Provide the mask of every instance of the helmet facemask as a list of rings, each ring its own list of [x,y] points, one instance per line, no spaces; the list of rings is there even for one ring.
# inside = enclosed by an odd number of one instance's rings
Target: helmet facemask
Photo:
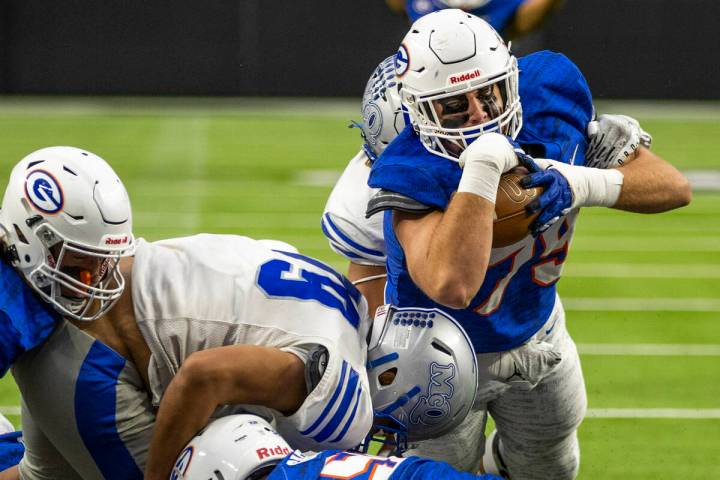
[[[101,250],[67,240],[48,223],[40,223],[32,229],[32,234],[38,238],[43,246],[45,256],[27,276],[28,280],[40,296],[55,306],[60,313],[77,320],[92,321],[109,311],[124,291],[125,281],[119,270],[119,261],[121,257],[130,255],[132,251],[132,244],[117,250]],[[83,259],[68,266],[67,261],[72,257]]]
[[[401,92],[402,98],[409,111],[416,129],[424,146],[431,152],[456,162],[462,152],[480,135],[490,132],[498,132],[514,139],[518,134],[522,126],[522,113],[518,89],[518,69],[515,57],[509,56],[507,69],[500,74],[471,80],[452,86],[428,92],[415,93],[405,87]],[[470,97],[475,97],[489,118],[487,121],[465,126],[470,119],[470,101]]]

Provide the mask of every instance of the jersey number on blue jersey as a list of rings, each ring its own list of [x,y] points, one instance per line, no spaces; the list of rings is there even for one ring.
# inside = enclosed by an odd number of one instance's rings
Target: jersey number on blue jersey
[[[359,325],[359,315],[355,302],[359,300],[359,293],[349,281],[325,265],[313,259],[297,254],[291,254],[280,252],[296,259],[293,263],[280,259],[273,259],[261,265],[257,278],[257,285],[269,296],[277,298],[290,298],[315,301],[329,308],[338,310],[351,325],[357,329]],[[327,273],[317,273],[309,270],[311,264]],[[302,263],[308,264],[304,269]]]
[[[385,480],[389,478],[398,462],[390,458],[368,456],[364,455],[358,455],[348,452],[342,452],[328,458],[319,478],[327,478],[347,480]]]

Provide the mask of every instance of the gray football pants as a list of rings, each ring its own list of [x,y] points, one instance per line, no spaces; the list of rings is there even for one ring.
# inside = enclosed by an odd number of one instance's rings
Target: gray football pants
[[[151,438],[154,415],[141,378],[133,365],[108,347],[67,322],[63,323],[43,345],[23,355],[13,367],[13,374],[23,396],[22,417],[26,452],[19,466],[20,476],[22,480],[95,479],[141,479]]]
[[[579,448],[576,431],[585,415],[587,405],[586,392],[577,349],[566,328],[564,312],[558,299],[554,313],[534,338],[553,344],[555,349],[562,352],[562,362],[533,389],[528,391],[482,377],[475,407],[460,426],[443,437],[422,442],[410,453],[446,461],[462,471],[477,472],[485,447],[484,430],[488,412],[494,419],[500,440],[500,454],[513,480],[570,480],[576,477],[579,466]]]

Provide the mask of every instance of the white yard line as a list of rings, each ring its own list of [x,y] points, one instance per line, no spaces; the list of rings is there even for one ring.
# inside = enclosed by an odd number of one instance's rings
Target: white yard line
[[[593,409],[588,409],[587,418],[607,418],[662,419],[720,419],[720,409],[693,409],[671,408],[595,408]]]
[[[582,343],[577,344],[578,350],[581,355],[603,356],[607,355],[612,356],[616,355],[629,356],[720,356],[720,345],[714,344],[595,344]]]
[[[686,311],[720,312],[720,299],[714,298],[629,298],[607,297],[590,298],[566,297],[562,299],[566,310],[573,311],[669,311],[679,312]]]
[[[0,414],[7,415],[13,415],[17,416],[21,414],[21,410],[20,406],[0,406]]]
[[[568,262],[563,271],[563,277],[613,278],[681,278],[685,279],[704,278],[720,278],[720,265],[693,265],[651,264],[612,264]]]

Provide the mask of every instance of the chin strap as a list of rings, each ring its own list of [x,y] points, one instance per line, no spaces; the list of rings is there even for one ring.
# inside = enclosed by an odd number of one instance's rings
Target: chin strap
[[[386,273],[382,274],[379,274],[361,278],[352,282],[353,285],[356,285],[369,282],[372,281],[385,278],[388,277]]]

